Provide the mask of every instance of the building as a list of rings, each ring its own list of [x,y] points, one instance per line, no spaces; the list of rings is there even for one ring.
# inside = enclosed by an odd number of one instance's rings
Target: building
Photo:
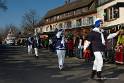
[[[67,31],[71,31],[74,35],[75,37],[78,36],[87,34],[89,30],[94,23],[94,19],[95,20],[97,16],[96,1],[97,0],[74,0],[74,1],[66,3],[63,5],[54,9],[48,11],[47,14],[43,17],[45,18],[41,20],[39,24],[39,28],[41,28],[41,31],[46,33],[49,32],[49,33],[55,31],[57,27],[58,28],[64,28],[65,30],[65,34],[69,32]]]
[[[108,29],[115,28],[117,30],[124,25],[124,14],[123,16],[124,12],[124,0],[98,0],[97,15],[98,17],[104,19],[104,27],[106,27]]]
[[[51,33],[55,31],[57,27],[58,28],[62,28],[61,27],[65,29],[65,34],[69,32],[70,31],[75,35],[73,36],[86,35],[89,31],[89,30],[92,26],[96,18],[100,18],[104,19],[104,24],[105,29],[110,29],[114,28],[116,30],[124,26],[124,14],[123,16],[124,10],[124,0],[64,0],[66,1],[65,4],[59,7],[49,10],[42,20],[39,23],[38,28],[37,28],[39,32],[46,33]]]
[[[10,27],[10,29],[8,33],[6,38],[5,39],[6,44],[13,45],[15,44],[15,38],[16,38],[14,33]]]

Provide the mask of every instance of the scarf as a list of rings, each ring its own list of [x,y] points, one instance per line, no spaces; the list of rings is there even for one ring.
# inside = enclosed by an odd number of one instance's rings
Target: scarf
[[[105,31],[102,29],[100,30],[99,28],[95,28],[92,30],[101,34],[101,36],[102,44],[105,45],[105,41],[103,33]]]
[[[60,38],[61,37],[62,31],[59,31],[56,35],[57,38]]]

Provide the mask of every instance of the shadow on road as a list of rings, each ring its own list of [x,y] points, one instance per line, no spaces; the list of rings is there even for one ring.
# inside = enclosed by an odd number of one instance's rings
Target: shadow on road
[[[123,74],[124,72],[124,70],[117,67],[105,67],[103,73],[104,75],[107,79],[105,79],[101,81],[97,80],[93,80],[89,78],[91,73],[92,68],[92,64],[90,63],[76,63],[71,61],[65,62],[65,66],[64,70],[60,71],[57,67],[57,60],[56,56],[49,53],[49,55],[48,56],[48,51],[44,50],[41,50],[40,54],[40,58],[38,59],[37,59],[32,56],[28,56],[26,53],[25,48],[4,48],[4,50],[0,48],[0,54],[4,54],[2,55],[0,55],[0,83],[109,83],[110,80],[117,82],[121,78],[117,79],[108,79],[110,78],[118,78],[120,74]],[[7,52],[9,53],[11,54],[7,54]],[[11,50],[10,52],[8,51]]]

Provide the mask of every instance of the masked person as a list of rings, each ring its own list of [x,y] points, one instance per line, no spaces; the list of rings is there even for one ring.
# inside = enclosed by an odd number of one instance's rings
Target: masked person
[[[28,50],[28,54],[31,55],[32,54],[32,50],[33,40],[33,36],[32,38],[31,33],[27,40]]]
[[[63,29],[62,29],[58,30],[58,31],[56,35],[56,50],[58,58],[59,68],[61,71],[63,68],[65,55],[66,50],[65,52],[65,44],[64,33]]]
[[[38,45],[39,47],[38,37],[36,36],[34,36],[33,42],[33,46],[35,54],[35,57],[38,58]]]
[[[92,31],[88,34],[88,38],[87,39],[84,43],[84,50],[83,51],[85,54],[86,50],[90,44],[91,44],[94,56],[95,56],[95,58],[92,71],[91,78],[93,79],[96,74],[97,74],[98,79],[101,79],[102,78],[101,74],[103,65],[103,56],[106,48],[105,47],[105,41],[106,39],[110,39],[118,35],[119,33],[119,31],[115,33],[109,34],[109,35],[105,33],[105,32],[102,28],[103,21],[101,20],[103,19],[97,19],[95,22],[94,26],[95,26]]]

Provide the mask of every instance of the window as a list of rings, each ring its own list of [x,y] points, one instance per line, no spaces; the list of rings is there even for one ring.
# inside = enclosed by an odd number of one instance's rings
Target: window
[[[114,18],[119,18],[119,7],[114,7],[114,12],[113,10],[114,16]]]
[[[74,16],[76,13],[76,11],[73,11]]]
[[[94,17],[88,17],[88,25],[93,25],[93,20],[94,22],[93,18]]]
[[[57,20],[61,19],[60,18],[59,14],[57,17]]]
[[[65,18],[68,17],[68,13],[65,13],[64,16]]]
[[[56,28],[56,25],[53,25],[53,28]]]
[[[47,22],[50,22],[51,21],[51,17],[50,19],[49,17]]]
[[[61,14],[60,17],[61,20],[63,18],[63,14]]]
[[[76,26],[79,27],[80,27],[82,23],[81,20],[82,19],[78,19],[77,21],[76,19]]]
[[[46,27],[46,33],[49,29],[49,26]]]
[[[86,8],[82,8],[82,12],[87,12],[88,11],[88,7],[84,7]]]
[[[48,20],[50,19],[46,19],[46,22],[50,21]]]
[[[70,12],[66,12],[64,15],[64,17],[70,17],[74,14],[73,13],[71,10]]]
[[[53,20],[56,21],[57,17],[55,16],[54,15]]]
[[[108,16],[109,13],[107,8],[106,10],[105,8],[104,13],[104,21],[107,21],[109,17]]]
[[[63,24],[61,22],[59,25],[59,28],[63,28]]]
[[[81,13],[81,9],[78,9],[75,11],[76,15],[82,14]]]
[[[50,25],[50,31],[52,31],[52,25]]]
[[[104,10],[104,21],[109,21],[119,18],[119,7],[115,6],[112,6]]]
[[[83,17],[82,24],[83,26],[87,26],[88,24],[88,18],[86,16],[84,19]]]
[[[53,22],[54,20],[54,18],[52,16],[50,19],[50,22]]]
[[[71,21],[69,21],[65,23],[65,24],[66,28],[65,26],[66,29],[71,28]]]
[[[75,15],[74,14],[74,11],[70,11],[71,16]]]

